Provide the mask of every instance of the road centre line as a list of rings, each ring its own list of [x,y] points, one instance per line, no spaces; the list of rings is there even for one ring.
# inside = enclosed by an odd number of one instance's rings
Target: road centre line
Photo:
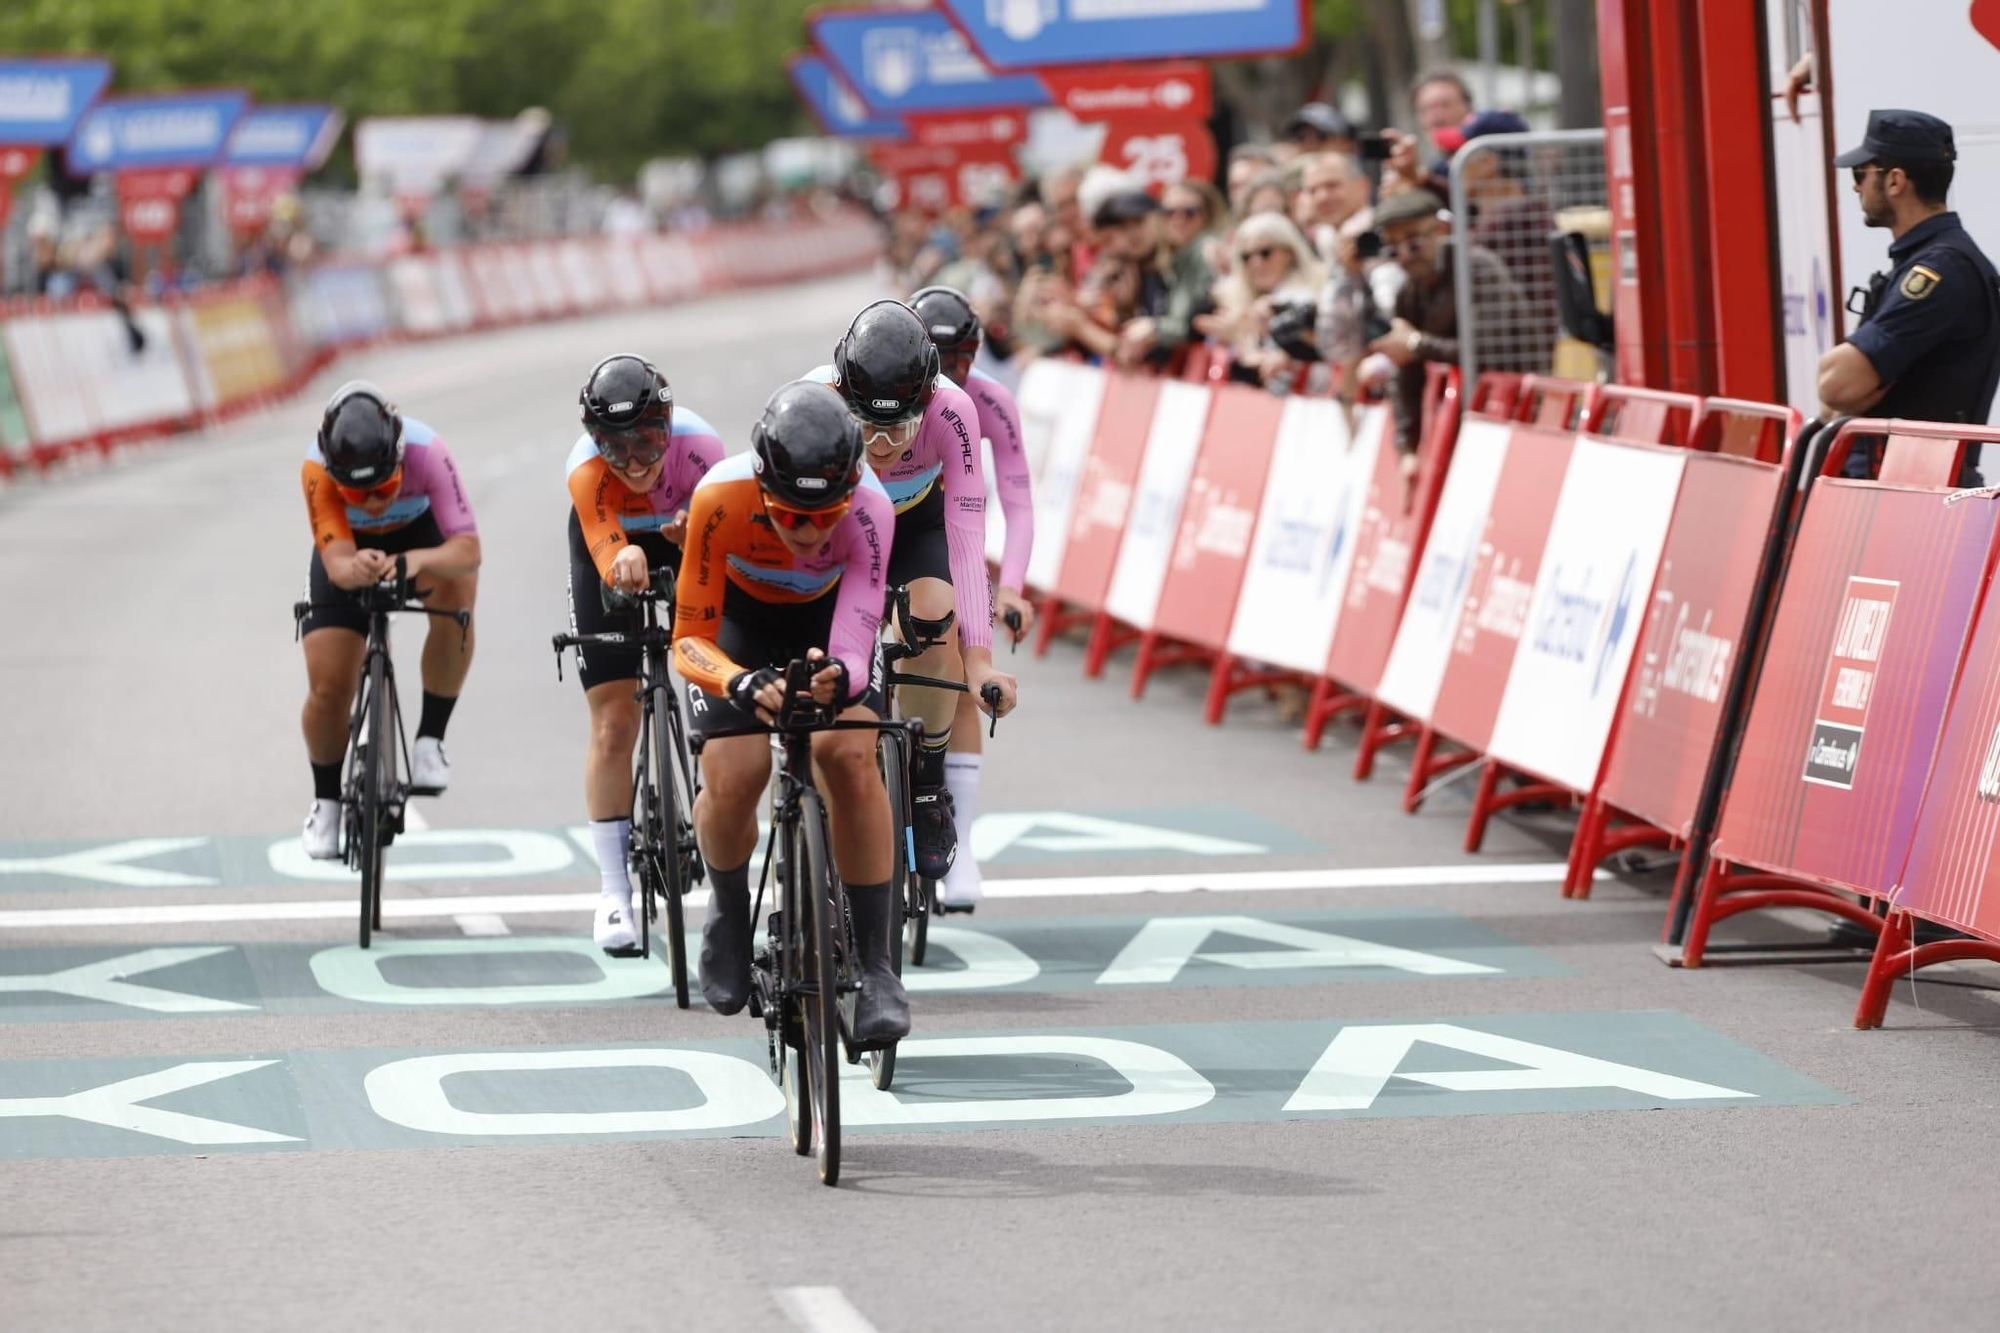
[[[1561,863],[1548,862],[1172,874],[995,879],[984,882],[988,898],[1111,897],[1155,893],[1288,891],[1560,883],[1568,867]],[[18,930],[290,920],[334,920],[350,918],[359,910],[355,896],[326,900],[262,902],[250,901],[78,908],[0,910],[0,930]],[[381,904],[385,919],[585,913],[593,909],[600,895],[594,892],[468,896],[418,895],[388,897]],[[689,907],[706,907],[708,891],[693,890],[684,899]]]
[[[777,1302],[790,1321],[804,1333],[877,1333],[876,1327],[859,1312],[837,1287],[783,1287],[773,1291]]]

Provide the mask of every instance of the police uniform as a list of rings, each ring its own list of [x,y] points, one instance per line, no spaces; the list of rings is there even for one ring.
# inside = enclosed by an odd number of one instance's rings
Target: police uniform
[[[1918,223],[1889,246],[1890,270],[1871,279],[1859,324],[1847,341],[1865,355],[1888,390],[1867,415],[1938,422],[1987,423],[2000,374],[2000,275],[1953,213],[1948,210]],[[1932,115],[1906,110],[1872,110],[1862,145],[1835,158],[1836,167],[1851,168],[1877,162],[1898,165],[1955,160],[1952,127]],[[1969,450],[1960,484],[1976,484],[1977,446]]]

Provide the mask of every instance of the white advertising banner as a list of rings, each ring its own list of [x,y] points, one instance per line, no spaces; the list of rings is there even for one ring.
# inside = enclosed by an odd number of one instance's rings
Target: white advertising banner
[[[1182,507],[1204,435],[1213,393],[1207,386],[1171,380],[1161,386],[1105,604],[1108,615],[1141,630],[1152,627],[1172,554]]]
[[[89,437],[92,427],[82,388],[60,350],[52,318],[43,316],[23,316],[0,322],[0,332],[4,332],[9,362],[33,443],[41,447]]]
[[[1380,691],[1381,703],[1406,716],[1427,721],[1434,706],[1458,628],[1471,574],[1483,541],[1497,484],[1513,432],[1509,424],[1468,416],[1463,419],[1431,529],[1385,670]]]
[[[1594,786],[1647,609],[1686,461],[1682,451],[1617,444],[1585,438],[1578,442],[1568,468],[1530,604],[1525,630],[1511,670],[1488,751],[1493,757],[1583,792]]]
[[[425,336],[442,332],[446,327],[445,313],[435,279],[436,269],[428,257],[403,256],[389,264],[388,275],[399,313],[401,327],[408,333]]]
[[[1066,545],[1059,536],[1068,533],[1077,487],[1093,441],[1107,376],[1101,369],[1081,364],[1043,360],[1032,365],[1023,380],[1019,403],[1024,439],[1036,476],[1033,499],[1035,531],[1049,537],[1034,544],[1026,582],[1043,592],[1054,588]]]
[[[1314,674],[1324,671],[1344,600],[1354,557],[1355,538],[1367,500],[1383,435],[1383,413],[1364,418],[1362,433],[1350,436],[1345,409],[1331,399],[1294,396],[1286,403],[1227,649],[1235,656]]]

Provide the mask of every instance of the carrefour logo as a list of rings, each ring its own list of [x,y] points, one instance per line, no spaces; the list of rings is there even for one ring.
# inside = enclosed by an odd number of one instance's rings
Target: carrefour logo
[[[1191,85],[1184,80],[1174,79],[1162,83],[1156,91],[1155,97],[1160,106],[1170,110],[1185,107],[1194,100],[1196,94]]]

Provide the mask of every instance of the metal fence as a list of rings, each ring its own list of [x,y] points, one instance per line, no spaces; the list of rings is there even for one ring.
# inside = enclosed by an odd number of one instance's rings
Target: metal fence
[[[1600,293],[1607,294],[1609,216],[1603,129],[1489,135],[1474,139],[1457,150],[1450,168],[1450,203],[1462,373],[1469,385],[1481,370],[1556,373],[1579,379],[1598,379],[1601,361],[1595,350],[1561,335],[1550,240],[1558,231],[1579,231],[1590,237]]]

